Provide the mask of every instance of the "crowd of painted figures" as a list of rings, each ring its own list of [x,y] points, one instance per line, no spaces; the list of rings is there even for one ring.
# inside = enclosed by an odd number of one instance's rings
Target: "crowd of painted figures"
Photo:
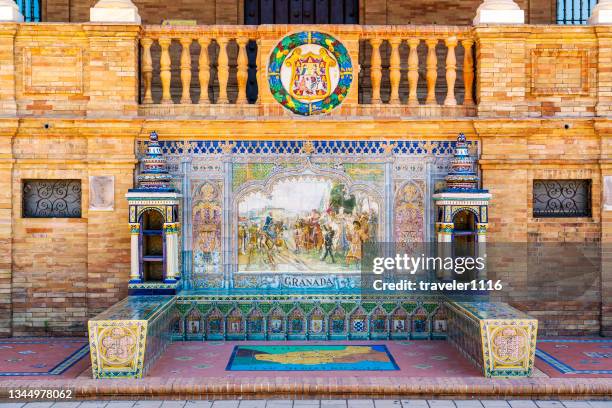
[[[307,214],[292,218],[277,216],[272,211],[268,211],[263,217],[243,220],[239,223],[238,232],[238,246],[239,254],[245,256],[244,264],[249,265],[260,260],[269,266],[275,266],[280,259],[293,253],[292,258],[302,255],[306,255],[321,261],[349,265],[360,262],[362,257],[362,245],[366,242],[375,240],[378,223],[378,217],[375,211],[355,211],[351,213],[345,213],[342,208],[337,213],[330,208],[324,212],[314,209]]]

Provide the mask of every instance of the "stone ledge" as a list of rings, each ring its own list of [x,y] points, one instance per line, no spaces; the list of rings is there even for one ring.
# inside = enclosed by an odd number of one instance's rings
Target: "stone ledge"
[[[0,386],[0,400],[8,400],[10,389],[74,389],[74,398],[115,400],[140,398],[145,399],[234,399],[337,398],[401,398],[408,397],[431,398],[460,398],[465,397],[490,398],[522,398],[565,399],[608,398],[612,393],[612,380],[605,378],[564,379],[529,378],[525,379],[484,379],[480,377],[466,378],[422,378],[408,385],[404,379],[360,377],[358,382],[353,378],[339,378],[332,381],[314,377],[305,377],[298,382],[281,377],[264,377],[260,375],[252,378],[203,377],[193,378],[151,377],[137,380],[127,379],[114,379],[98,380],[79,378],[72,380],[4,380]]]

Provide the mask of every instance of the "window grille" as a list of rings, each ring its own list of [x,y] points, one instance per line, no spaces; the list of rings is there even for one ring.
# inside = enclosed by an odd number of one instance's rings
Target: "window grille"
[[[22,213],[24,218],[81,218],[81,180],[23,180],[23,200]]]
[[[15,0],[20,10],[24,17],[24,21],[29,22],[41,22],[41,0]]]
[[[591,217],[591,180],[534,180],[533,185],[533,217]]]
[[[586,24],[591,14],[594,7],[598,1],[596,0],[557,0],[557,24],[570,25],[575,25]]]

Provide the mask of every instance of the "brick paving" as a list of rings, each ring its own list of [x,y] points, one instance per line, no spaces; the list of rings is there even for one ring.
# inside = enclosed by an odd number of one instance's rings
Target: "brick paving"
[[[42,402],[0,403],[0,408],[443,408],[559,408],[612,408],[612,400],[582,401],[528,400],[392,400],[374,399],[350,400],[337,399],[335,400],[219,400],[215,401],[171,400],[104,401]]]

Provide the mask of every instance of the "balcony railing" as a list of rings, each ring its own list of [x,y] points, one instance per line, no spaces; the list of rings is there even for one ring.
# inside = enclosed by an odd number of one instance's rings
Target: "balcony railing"
[[[322,30],[321,26],[263,26],[187,26],[181,27],[145,26],[141,38],[141,114],[212,115],[235,112],[259,114],[284,113],[272,98],[268,89],[265,71],[270,52],[285,34],[299,30]],[[471,116],[475,114],[473,93],[474,81],[474,41],[470,27],[447,26],[328,26],[330,33],[344,43],[352,58],[355,74],[349,96],[334,114],[345,115],[361,115],[365,114],[423,116]]]

